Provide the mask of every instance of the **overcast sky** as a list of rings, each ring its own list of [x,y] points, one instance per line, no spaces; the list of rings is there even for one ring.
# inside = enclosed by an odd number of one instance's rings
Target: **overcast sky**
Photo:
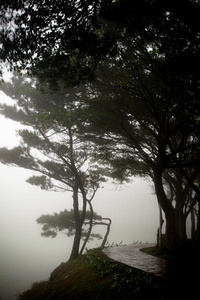
[[[24,181],[34,173],[31,171],[17,168],[13,168],[0,164],[0,181],[1,185],[0,194],[0,300],[7,300],[16,299],[14,295],[30,287],[33,282],[47,279],[52,271],[62,262],[68,260],[72,243],[72,240],[62,234],[54,239],[46,238],[40,236],[41,228],[35,221],[41,214],[49,214],[63,210],[72,208],[72,197],[71,193],[59,193],[43,191],[37,187],[32,186]],[[117,243],[130,244],[137,241],[155,243],[159,217],[157,201],[149,182],[136,178],[131,184],[127,184],[122,187],[118,187],[105,185],[104,189],[98,191],[93,201],[94,210],[103,217],[108,217],[112,219],[111,231],[108,239],[110,243]],[[0,115],[0,147],[6,146],[10,148],[19,144],[19,140],[16,134],[16,130],[20,128],[19,124],[9,120]],[[0,91],[0,102],[7,103],[11,101]],[[94,242],[90,247],[97,247],[98,242]]]

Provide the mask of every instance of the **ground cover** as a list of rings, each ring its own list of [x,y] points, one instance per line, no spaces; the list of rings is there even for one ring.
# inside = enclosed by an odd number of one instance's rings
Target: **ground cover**
[[[106,300],[115,299],[125,300],[134,299],[145,299],[149,298],[156,299],[163,299],[166,287],[162,281],[146,273],[137,271],[132,268],[108,259],[100,250],[90,250],[84,255],[70,262],[63,263],[51,273],[51,275],[48,281],[39,282],[32,285],[32,288],[20,295],[18,299],[21,300],[62,300],[66,299],[75,300],[81,299],[94,300],[98,300],[102,299]]]
[[[114,261],[110,259],[99,249],[90,250],[85,254],[70,262],[63,263],[51,273],[49,280],[41,282],[34,283],[30,289],[19,296],[18,300],[77,300],[81,299],[94,300],[105,300],[154,299],[164,300],[183,299],[190,299],[198,293],[198,283],[199,279],[198,275],[199,257],[199,244],[195,243],[191,243],[169,252],[164,249],[159,249],[155,247],[143,249],[142,251],[148,254],[156,256],[161,258],[167,260],[169,269],[170,280],[165,280]]]

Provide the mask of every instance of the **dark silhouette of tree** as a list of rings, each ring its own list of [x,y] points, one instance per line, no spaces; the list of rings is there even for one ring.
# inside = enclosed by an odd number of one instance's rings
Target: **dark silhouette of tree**
[[[38,0],[28,1],[13,1],[11,2],[1,1],[0,7],[2,12],[0,17],[2,21],[0,37],[1,37],[1,47],[0,58],[2,62],[8,62],[12,68],[20,70],[25,69],[37,75],[42,80],[48,81],[52,88],[57,88],[57,78],[65,85],[74,85],[94,78],[94,70],[98,61],[100,61],[107,53],[111,52],[113,41],[108,29],[101,31],[101,20],[105,10],[109,7],[112,1],[98,0],[93,1],[89,0],[83,1],[72,0],[50,1],[52,2]]]
[[[179,168],[172,170],[166,170],[163,175],[163,180],[165,192],[169,200],[174,208],[176,225],[177,236],[178,242],[181,246],[187,239],[186,226],[186,220],[190,214],[193,219],[192,223],[193,231],[191,237],[193,240],[197,240],[199,230],[198,217],[192,217],[193,213],[199,202],[199,193],[196,193],[191,186],[185,176],[185,172],[189,172],[188,177],[194,182],[196,186],[199,186],[199,173],[200,175],[199,168],[190,169],[192,168],[185,169],[181,168]],[[194,231],[196,232],[194,235]]]
[[[8,62],[11,67],[35,71],[41,80],[50,82],[52,86],[58,87],[56,83],[58,79],[66,84],[75,84],[90,79],[94,79],[94,71],[98,63],[102,61],[108,55],[114,55],[119,47],[119,38],[121,33],[118,28],[125,28],[132,36],[136,36],[148,46],[156,47],[160,54],[164,56],[168,62],[185,76],[191,75],[192,81],[192,86],[198,89],[194,78],[200,75],[196,62],[199,58],[199,32],[200,28],[199,21],[200,7],[198,1],[192,0],[172,1],[163,0],[162,5],[159,0],[152,1],[144,0],[124,0],[114,1],[110,0],[80,1],[74,0],[50,2],[46,0],[22,1],[1,1],[1,47],[0,56],[1,62]]]
[[[64,95],[42,95],[37,92],[33,82],[20,76],[18,77],[13,77],[13,82],[5,84],[1,87],[5,86],[4,92],[17,102],[15,106],[1,105],[1,113],[5,116],[16,121],[20,122],[28,128],[20,130],[19,134],[21,138],[21,145],[12,149],[0,148],[0,161],[6,165],[24,168],[39,172],[43,175],[41,176],[34,176],[28,179],[29,183],[37,185],[46,190],[54,190],[71,191],[73,196],[73,205],[75,233],[73,246],[70,259],[76,258],[80,252],[79,251],[83,225],[85,221],[87,206],[89,206],[91,217],[88,234],[85,238],[84,247],[90,237],[93,224],[93,214],[92,201],[101,183],[105,181],[106,179],[104,170],[99,167],[97,163],[92,162],[94,155],[94,148],[90,142],[81,137],[77,129],[75,112],[76,104],[71,105],[68,103],[67,108],[64,100],[63,102]]]
[[[88,117],[91,125],[86,124],[89,138],[99,144],[99,148],[107,153],[106,162],[115,166],[116,172],[122,177],[127,174],[149,176],[153,180],[158,201],[164,211],[166,220],[166,246],[170,248],[176,245],[184,236],[180,232],[177,225],[181,218],[179,214],[187,202],[187,198],[176,197],[176,209],[166,194],[164,184],[165,175],[171,171],[176,176],[181,173],[177,170],[181,169],[183,180],[182,184],[194,188],[196,194],[195,199],[199,200],[199,183],[196,179],[200,172],[199,149],[199,118],[200,114],[197,93],[192,91],[184,81],[183,77],[177,78],[177,71],[170,67],[156,49],[144,47],[143,41],[133,39],[131,34],[123,32],[121,36],[121,55],[117,59],[111,59],[100,66],[97,81],[94,85],[87,85],[90,91],[88,99],[86,100]],[[193,181],[195,187],[191,186]],[[178,195],[178,189],[175,194]]]
[[[57,236],[58,232],[62,232],[65,233],[68,237],[75,236],[76,226],[74,218],[74,212],[73,210],[69,211],[65,210],[59,213],[55,213],[52,215],[44,215],[40,216],[37,220],[37,223],[43,225],[41,235],[45,237],[50,237],[54,238]],[[110,229],[111,221],[109,218],[103,218],[99,215],[93,212],[92,221],[92,227],[102,225],[106,226],[107,228],[104,238],[102,242],[101,247],[105,246]],[[85,218],[82,229],[81,237],[84,241],[88,236],[88,231],[90,231],[90,229],[91,211],[86,211]],[[95,238],[99,239],[99,240],[103,238],[100,234],[92,233],[89,236],[89,240],[93,240]],[[82,248],[81,254],[83,252],[84,248]]]
[[[121,180],[135,174],[152,177],[158,199],[166,218],[166,246],[173,247],[179,239],[177,229],[177,215],[176,210],[165,190],[166,177],[182,176],[181,180],[176,182],[177,187],[182,181],[182,192],[189,183],[196,195],[194,199],[199,202],[199,182],[197,181],[199,169],[199,116],[200,74],[197,62],[200,56],[199,47],[200,38],[199,31],[200,6],[198,1],[192,0],[174,1],[121,0],[117,1],[67,1],[49,5],[43,0],[43,7],[40,1],[34,1],[29,4],[25,1],[25,5],[19,1],[3,6],[0,56],[2,61],[7,61],[11,67],[29,70],[38,77],[44,91],[85,82],[96,78],[95,84],[89,83],[84,87],[80,97],[74,101],[74,109],[81,106],[81,112],[75,123],[79,132],[87,132],[87,138],[99,145],[99,153],[106,153],[106,162],[114,166],[113,173]],[[177,206],[182,207],[180,198],[176,197]]]

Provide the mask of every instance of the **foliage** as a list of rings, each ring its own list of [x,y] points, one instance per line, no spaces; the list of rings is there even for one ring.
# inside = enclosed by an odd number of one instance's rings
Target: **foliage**
[[[148,176],[153,180],[158,200],[166,216],[167,242],[169,248],[184,238],[183,230],[186,219],[182,214],[185,206],[188,215],[188,201],[192,188],[196,194],[191,201],[192,207],[199,198],[199,174],[200,170],[199,151],[200,147],[199,140],[200,112],[198,102],[199,91],[188,88],[187,80],[183,76],[177,77],[178,71],[171,67],[156,48],[146,48],[147,44],[124,29],[120,39],[122,50],[117,60],[109,59],[100,66],[98,72],[98,81],[94,84],[87,85],[90,91],[89,96],[85,99],[88,123],[82,122],[86,128],[88,139],[95,141],[101,151],[107,154],[104,161],[112,165],[113,175],[122,179],[135,175]],[[166,184],[176,190],[173,200],[167,195],[165,187]],[[181,184],[177,182],[181,176],[182,180]],[[181,223],[183,228],[178,228]]]
[[[73,196],[75,230],[71,232],[75,234],[71,257],[75,257],[79,254],[79,250],[82,228],[85,220],[87,204],[91,212],[88,232],[80,252],[82,252],[86,244],[90,237],[93,224],[93,210],[91,202],[102,182],[105,182],[107,173],[97,164],[92,163],[94,149],[91,143],[80,136],[85,134],[79,132],[75,121],[75,116],[74,105],[69,103],[67,108],[65,102],[66,96],[61,94],[43,96],[37,92],[34,79],[33,82],[25,77],[13,77],[13,82],[1,85],[4,92],[15,100],[16,106],[1,105],[1,113],[7,117],[14,120],[20,121],[26,128],[19,131],[21,139],[21,145],[12,149],[0,148],[0,160],[3,164],[29,169],[41,173],[43,176],[33,176],[27,180],[29,183],[39,186],[43,189],[57,191],[71,191]],[[57,99],[61,101],[57,104]],[[52,231],[51,234],[56,235]]]
[[[181,74],[182,77],[189,76],[192,80],[191,84],[195,83],[194,78],[199,79],[199,70],[195,63],[199,58],[199,44],[200,40],[199,36],[200,26],[198,21],[200,12],[199,2],[194,0],[172,1],[162,1],[162,5],[159,0],[152,1],[144,0],[121,0],[115,2],[112,8],[108,13],[107,17],[123,25],[123,27],[128,29],[129,33],[136,36],[140,39],[143,39],[151,47],[155,49],[156,48],[160,56],[166,59],[167,63]]]
[[[42,231],[41,235],[45,237],[50,237],[54,238],[57,236],[58,232],[60,232],[64,231],[64,232],[68,237],[73,236],[75,235],[76,227],[75,221],[74,218],[74,210],[71,209],[70,211],[66,210],[62,211],[59,213],[55,213],[52,215],[42,215],[37,219],[37,223],[42,225],[43,223]],[[91,216],[91,212],[86,210],[85,217],[82,229],[81,238],[84,239],[87,237],[87,233],[88,229],[87,228],[90,223]],[[102,220],[101,216],[93,212],[92,219],[92,225],[94,226],[98,224],[101,224]],[[95,234],[91,233],[89,239],[89,240],[93,240],[95,238],[102,239],[102,236],[99,234]]]
[[[130,290],[135,295],[141,292],[142,289],[149,290],[155,290],[155,295],[159,288],[157,284],[153,281],[151,276],[147,274],[140,272],[138,273],[134,270],[130,268],[123,268],[119,263],[115,263],[109,260],[105,257],[100,255],[93,250],[89,250],[86,254],[89,261],[92,266],[97,269],[100,274],[102,278],[108,276],[112,275],[112,283],[111,287],[118,290],[119,293],[123,289]]]
[[[83,81],[94,78],[94,69],[98,61],[102,59],[112,48],[113,41],[108,29],[101,31],[101,20],[105,10],[109,7],[112,1],[96,0],[98,1],[79,1],[75,0],[61,1],[44,1],[38,0],[30,1],[13,1],[10,3],[5,1],[1,2],[1,8],[2,12],[1,17],[2,21],[1,34],[1,48],[0,57],[1,61],[9,63],[12,68],[20,70],[23,69],[29,70],[40,78],[41,81],[47,81],[51,87],[58,88],[58,83],[57,79],[60,79],[64,85],[73,85]]]
[[[57,122],[57,126],[66,127],[82,136],[82,141],[87,138],[89,145],[96,143],[95,150],[107,167],[111,168],[113,177],[117,178],[122,182],[133,175],[148,176],[153,180],[158,201],[166,216],[166,242],[170,248],[184,236],[179,224],[184,227],[188,212],[188,202],[193,208],[198,200],[200,204],[199,181],[200,164],[199,157],[199,130],[200,126],[199,93],[200,73],[196,62],[200,57],[199,46],[199,24],[200,6],[198,1],[183,0],[178,6],[176,1],[161,1],[133,0],[120,0],[118,1],[68,1],[63,7],[63,1],[49,5],[44,0],[42,7],[40,1],[34,1],[29,4],[18,2],[5,5],[2,32],[1,56],[3,61],[9,61],[10,65],[24,69],[30,68],[36,74],[45,91],[64,86],[75,85],[94,79],[94,69],[96,77],[95,84],[90,83],[70,91],[68,95],[72,101],[53,101],[53,113],[40,115],[40,123],[55,127],[54,118]],[[23,139],[36,144],[42,142],[34,134],[22,132]],[[23,148],[13,149],[20,153],[20,163],[24,165],[32,162],[22,155]],[[63,174],[63,170],[60,166],[47,164],[57,174]],[[70,147],[58,147],[59,151],[66,154],[71,155]],[[4,114],[17,114],[4,106]],[[174,197],[169,196],[168,189],[173,190]],[[115,56],[113,56],[113,42],[115,42]],[[35,45],[32,37],[37,32]],[[18,117],[24,114],[18,110]],[[66,108],[69,102],[70,112]]]
[[[162,6],[159,0],[152,1],[142,0],[125,0],[113,1],[109,0],[83,1],[72,0],[64,1],[52,1],[50,5],[48,1],[36,0],[32,1],[1,1],[1,47],[0,58],[3,62],[7,61],[11,67],[16,67],[20,69],[29,69],[35,72],[42,82],[49,82],[49,87],[59,88],[59,81],[66,85],[79,83],[94,78],[94,71],[98,62],[101,62],[104,58],[120,49],[120,28],[124,29],[144,42],[147,46],[156,48],[161,56],[166,58],[168,63],[180,71],[182,76],[191,77],[190,86],[197,87],[197,79],[199,72],[196,62],[199,58],[199,17],[200,9],[198,1],[193,0],[173,1],[162,1]]]
[[[49,299],[60,300],[68,298],[71,299],[79,299],[86,298],[90,300],[107,299],[105,300],[118,299],[126,300],[129,299],[144,299],[147,295],[151,296],[155,299],[161,299],[164,292],[164,284],[159,285],[159,288],[156,288],[156,279],[152,279],[152,283],[149,285],[144,275],[144,280],[142,279],[143,275],[142,274],[139,281],[134,280],[134,276],[139,277],[136,271],[132,269],[132,277],[134,281],[139,286],[135,286],[130,283],[127,289],[127,284],[120,279],[121,284],[121,288],[119,291],[119,286],[114,286],[111,288],[114,282],[114,275],[120,273],[123,278],[123,276],[127,277],[130,272],[130,268],[119,264],[112,268],[113,262],[111,262],[106,258],[104,258],[99,250],[90,250],[89,255],[87,254],[78,258],[71,262],[63,263],[56,269],[52,273],[49,281],[39,283],[34,285],[34,287],[20,295],[19,299],[23,300],[27,299],[31,300],[38,299],[36,300]],[[101,276],[101,272],[107,269],[111,271],[103,276]],[[101,269],[98,270],[96,266],[101,264],[101,261],[103,261]],[[96,262],[91,263],[90,260],[95,258]]]

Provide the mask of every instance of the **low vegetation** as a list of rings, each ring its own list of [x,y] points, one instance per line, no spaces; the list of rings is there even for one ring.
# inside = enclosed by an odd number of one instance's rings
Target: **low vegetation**
[[[165,259],[168,267],[169,278],[166,280],[160,278],[119,263],[110,259],[99,249],[88,250],[85,254],[80,256],[76,259],[63,263],[52,272],[48,281],[38,282],[34,283],[30,289],[19,295],[18,300],[77,300],[81,299],[94,300],[109,300],[113,299],[117,300],[152,299],[166,300],[179,299],[194,299],[192,297],[196,295],[198,291],[199,281],[197,274],[199,263],[199,243],[188,243],[184,246],[170,251],[154,247],[141,250],[148,254]]]
[[[145,299],[149,298],[158,299],[162,299],[165,292],[165,284],[158,279],[145,273],[141,272],[127,266],[114,262],[106,257],[100,250],[90,250],[85,254],[72,261],[62,264],[52,272],[48,281],[39,282],[32,285],[32,288],[20,295],[18,299],[21,300],[60,300],[69,299],[73,300],[82,299],[92,300],[105,299],[103,300],[116,299],[124,300],[131,299]]]

